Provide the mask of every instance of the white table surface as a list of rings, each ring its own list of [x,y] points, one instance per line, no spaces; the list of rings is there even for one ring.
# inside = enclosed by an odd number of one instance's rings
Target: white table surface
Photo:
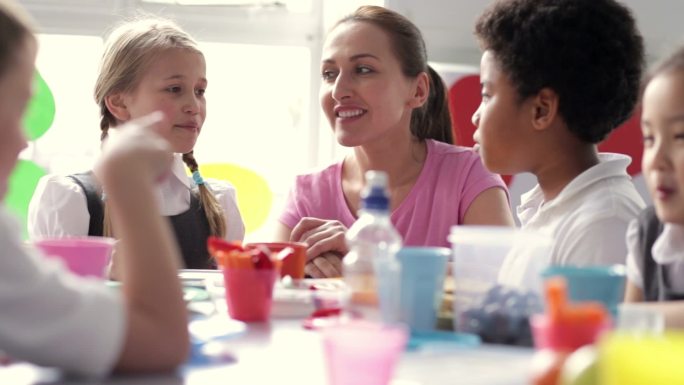
[[[225,353],[230,359],[223,363],[200,366],[185,366],[173,374],[159,375],[115,377],[98,381],[85,381],[66,378],[58,370],[41,368],[30,364],[19,363],[0,368],[0,384],[5,385],[126,384],[210,385],[215,384],[272,384],[323,385],[327,383],[322,345],[319,332],[303,330],[298,320],[274,320],[266,324],[250,324],[246,334],[224,342]],[[505,385],[528,384],[528,371],[532,350],[494,345],[483,345],[475,348],[461,348],[444,351],[429,350],[404,352],[391,385],[445,384],[488,385]]]
[[[326,385],[327,379],[320,332],[307,330],[301,327],[301,317],[297,319],[276,318],[267,323],[249,323],[245,333],[217,344],[224,358],[220,362],[202,365],[187,364],[171,374],[138,376],[117,376],[97,381],[69,378],[56,369],[48,369],[25,363],[18,363],[0,367],[0,385],[60,385],[73,384],[218,385],[233,384],[248,385],[255,384],[283,385],[287,384],[306,385]],[[496,345],[482,345],[477,347],[451,347],[446,350],[428,349],[404,352],[396,370],[392,385],[429,385],[436,384],[491,385],[508,385],[527,384],[529,367],[533,350],[529,348],[519,348]],[[216,271],[182,271],[180,275],[184,281],[200,278],[215,277]],[[227,311],[223,307],[221,315]]]

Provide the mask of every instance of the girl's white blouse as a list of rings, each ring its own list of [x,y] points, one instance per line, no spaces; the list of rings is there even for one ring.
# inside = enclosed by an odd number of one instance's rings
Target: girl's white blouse
[[[29,206],[28,219],[28,232],[30,238],[71,235],[75,236],[88,234],[90,216],[88,212],[85,194],[80,187],[72,179],[65,176],[53,175],[47,175],[40,179]],[[165,216],[171,216],[185,212],[190,207],[190,190],[195,187],[191,177],[188,177],[180,154],[175,154],[170,175],[158,185],[156,193],[160,211]],[[209,179],[204,179],[212,191],[223,209],[227,222],[227,228],[226,239],[230,241],[243,240],[245,232],[244,224],[237,205],[236,190],[229,182]]]

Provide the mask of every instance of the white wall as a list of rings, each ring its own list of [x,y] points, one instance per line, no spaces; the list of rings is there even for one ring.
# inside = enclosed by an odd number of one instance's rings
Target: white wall
[[[459,0],[455,1],[435,0],[388,0],[387,5],[410,18],[423,31],[428,47],[428,55],[432,61],[479,65],[479,51],[472,32],[475,21],[485,8],[494,1],[488,0]],[[684,13],[684,0],[627,0],[622,2],[633,10],[639,27],[645,39],[649,61],[669,51],[676,44],[684,41],[684,23],[681,18]]]

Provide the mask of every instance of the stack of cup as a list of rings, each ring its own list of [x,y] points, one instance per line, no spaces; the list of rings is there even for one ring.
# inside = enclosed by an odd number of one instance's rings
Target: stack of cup
[[[254,243],[249,243],[245,245],[245,249],[251,249],[259,246],[263,246],[270,250],[273,255],[275,255],[287,248],[291,248],[294,252],[283,260],[280,266],[280,276],[283,277],[289,276],[292,280],[300,280],[304,278],[305,274],[304,272],[307,254],[307,244],[300,242],[258,242]]]
[[[550,277],[559,276],[563,277],[567,280],[569,299],[575,302],[597,301],[603,304],[609,311],[614,320],[618,317],[618,305],[622,302],[625,289],[625,281],[626,271],[624,265],[613,265],[611,266],[590,266],[586,267],[566,266],[553,266],[549,267],[542,272],[542,277],[546,278]]]
[[[248,249],[244,249],[239,245],[228,243],[219,239],[213,238],[209,244],[210,253],[215,258],[223,273],[229,316],[234,319],[247,322],[263,322],[269,319],[271,311],[274,285],[277,278],[279,261],[273,257],[270,251],[261,245]]]

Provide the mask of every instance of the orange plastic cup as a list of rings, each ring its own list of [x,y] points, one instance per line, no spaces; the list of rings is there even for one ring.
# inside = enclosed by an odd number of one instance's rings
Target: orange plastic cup
[[[284,277],[289,275],[292,279],[303,279],[305,275],[305,268],[307,252],[307,246],[305,243],[297,242],[258,242],[254,243],[245,244],[245,248],[249,248],[258,245],[262,245],[268,248],[273,253],[277,253],[290,246],[294,251],[292,255],[283,260],[280,269],[280,276]]]
[[[237,320],[248,322],[260,322],[267,321],[270,317],[274,284],[277,277],[277,269],[255,269],[233,268],[227,268],[223,270],[226,293],[226,300],[230,317]]]

